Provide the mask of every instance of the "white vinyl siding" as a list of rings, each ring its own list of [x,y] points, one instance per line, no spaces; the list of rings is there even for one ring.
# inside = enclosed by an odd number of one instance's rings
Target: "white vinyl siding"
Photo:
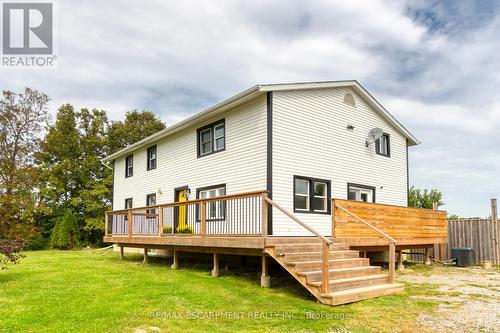
[[[134,177],[125,178],[125,157],[118,158],[115,162],[113,209],[124,209],[125,198],[133,198],[134,207],[142,207],[146,205],[146,194],[156,193],[156,204],[174,202],[174,189],[188,185],[192,193],[196,193],[196,189],[217,184],[226,184],[227,194],[266,189],[266,96],[261,96],[245,103],[236,108],[210,118],[191,127],[175,133],[157,142],[151,142],[157,146],[157,168],[147,172],[147,147],[133,151],[134,157]],[[215,126],[220,119],[225,119],[224,141],[225,150],[198,158],[197,147],[197,129],[213,123]],[[222,133],[218,131],[219,138]]]
[[[292,213],[294,206],[294,175],[301,175],[331,181],[331,198],[347,199],[347,183],[365,184],[376,187],[376,202],[407,206],[407,196],[406,139],[351,89],[345,88],[278,91],[273,93],[273,200]],[[365,143],[369,130],[377,126],[390,135],[390,158],[376,154],[375,143],[366,148]],[[273,235],[308,235],[304,229],[276,210],[273,210]],[[309,225],[325,235],[331,235],[331,215],[301,213],[296,211],[295,215]],[[351,93],[356,101],[356,108],[344,103],[345,93]],[[349,130],[348,125],[352,125],[355,129]]]

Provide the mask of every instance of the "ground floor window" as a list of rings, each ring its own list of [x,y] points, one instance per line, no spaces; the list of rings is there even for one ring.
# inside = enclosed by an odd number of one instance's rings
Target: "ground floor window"
[[[126,198],[125,201],[125,209],[129,209],[132,208],[133,204],[133,199],[131,198]]]
[[[375,187],[364,185],[348,183],[348,200],[367,202],[375,203]]]
[[[221,220],[225,219],[226,211],[226,206],[224,201],[214,201],[212,202],[208,202],[206,206],[206,220]],[[205,199],[223,196],[226,194],[226,188],[225,183],[221,185],[211,186],[197,189],[197,199]]]
[[[328,180],[299,176],[294,176],[294,212],[305,213],[315,213],[330,214],[330,205],[329,203],[331,190],[330,189],[330,181]]]
[[[156,205],[156,193],[151,193],[153,194],[148,194],[146,198],[146,205],[148,206],[152,206]],[[156,212],[156,210],[154,209],[149,209],[145,211],[147,212],[145,213],[150,214],[155,214]]]

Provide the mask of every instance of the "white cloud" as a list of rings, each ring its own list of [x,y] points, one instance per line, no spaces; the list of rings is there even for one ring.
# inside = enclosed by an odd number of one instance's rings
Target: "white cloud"
[[[51,108],[53,112],[62,103],[70,102],[77,107],[94,107],[107,110],[113,119],[121,118],[128,109],[148,109],[154,111],[170,124],[256,83],[313,80],[358,79],[424,143],[411,149],[412,182],[419,186],[440,188],[445,192],[446,209],[465,215],[486,215],[487,199],[494,194],[500,196],[499,162],[500,120],[500,42],[498,38],[500,19],[492,2],[479,2],[475,5],[437,2],[433,0],[418,2],[370,0],[338,1],[239,1],[229,0],[207,1],[108,1],[104,2],[56,0],[59,67],[51,71],[0,71],[0,88],[18,91],[28,86],[41,90],[52,97]]]

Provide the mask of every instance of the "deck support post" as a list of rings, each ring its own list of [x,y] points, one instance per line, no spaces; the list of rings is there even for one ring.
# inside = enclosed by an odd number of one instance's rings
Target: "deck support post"
[[[213,254],[213,270],[211,271],[211,275],[214,277],[219,277],[220,274],[219,269],[219,260],[218,255],[215,251]]]
[[[124,247],[122,244],[120,247],[120,259],[124,259]]]
[[[398,271],[402,271],[404,270],[403,259],[403,254],[401,250],[399,251],[397,251],[398,259],[397,263],[397,267]]]
[[[148,248],[144,248],[144,256],[143,263],[146,264],[148,263]]]
[[[178,267],[178,252],[174,247],[173,252],[173,262],[171,266],[171,269],[177,269]]]
[[[426,248],[425,251],[425,265],[431,265],[430,255],[431,251],[431,248]]]
[[[390,284],[395,283],[395,259],[396,255],[395,248],[395,244],[394,242],[390,242],[389,247],[389,282]]]
[[[270,288],[271,286],[271,280],[269,274],[268,267],[268,263],[267,258],[264,254],[262,257],[262,266],[261,283],[261,287],[266,288]]]

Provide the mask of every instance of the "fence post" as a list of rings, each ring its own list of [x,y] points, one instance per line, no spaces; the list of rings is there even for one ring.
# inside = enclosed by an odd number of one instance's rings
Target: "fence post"
[[[267,237],[268,233],[268,203],[266,200],[268,196],[268,194],[263,192],[262,196],[261,211],[262,209],[261,217],[262,221],[261,222],[261,229],[262,237]]]
[[[201,222],[200,227],[200,234],[201,236],[205,236],[206,234],[206,202],[202,200],[201,202],[200,200],[200,218]]]
[[[440,258],[439,244],[433,244],[433,255],[435,260],[439,260],[443,258]],[[432,205],[432,209],[434,210],[438,210],[438,202],[433,202]]]
[[[494,231],[494,253],[495,259],[494,263],[497,265],[500,265],[500,252],[498,240],[500,235],[499,234],[498,218],[497,211],[497,202],[496,198],[492,198],[491,201],[491,217],[493,225]]]

